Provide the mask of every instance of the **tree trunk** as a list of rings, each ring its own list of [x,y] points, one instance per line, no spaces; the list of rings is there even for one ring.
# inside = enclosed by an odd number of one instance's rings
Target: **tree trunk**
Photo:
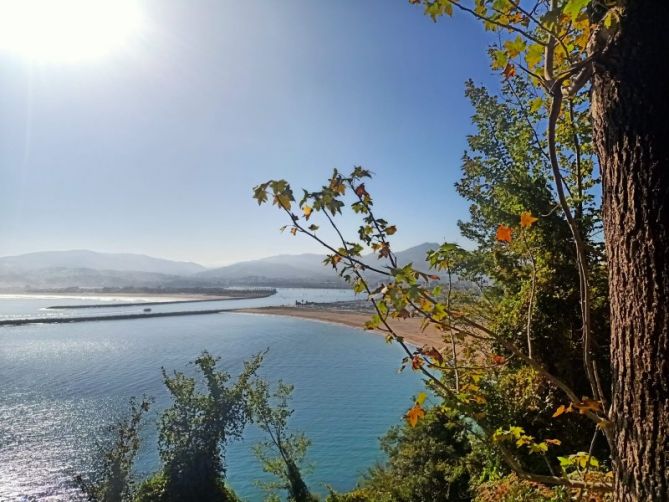
[[[630,0],[602,58],[595,66],[592,99],[593,128],[602,171],[605,240],[608,255],[612,337],[611,341],[613,457],[615,465],[615,501],[669,501],[669,27],[669,0]]]

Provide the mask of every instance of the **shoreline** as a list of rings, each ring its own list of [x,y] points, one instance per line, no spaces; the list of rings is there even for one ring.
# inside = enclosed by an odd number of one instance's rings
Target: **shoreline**
[[[147,312],[128,314],[119,314],[88,316],[52,317],[9,319],[0,319],[0,327],[7,326],[19,326],[33,324],[61,324],[87,322],[143,319],[163,317],[172,317],[196,315],[208,315],[225,313],[276,316],[328,323],[366,331],[378,336],[384,336],[388,335],[380,330],[367,330],[364,326],[365,322],[369,320],[372,314],[361,310],[349,310],[324,306],[312,307],[273,306],[251,308],[194,310],[167,312]],[[390,325],[399,336],[403,337],[406,343],[416,347],[428,346],[442,349],[445,344],[440,331],[430,325],[423,331],[420,319],[410,318],[408,319],[393,319],[388,321]],[[193,301],[179,300],[172,303],[189,303]],[[135,306],[146,305],[150,303],[129,304]],[[194,300],[196,302],[217,300]],[[156,302],[156,304],[163,304],[168,302]],[[99,305],[103,307],[110,305]]]
[[[365,322],[369,320],[372,314],[360,311],[328,308],[273,307],[246,308],[229,310],[226,312],[257,315],[265,315],[296,318],[300,319],[330,323],[367,331],[378,336],[386,336],[386,333],[379,330],[368,330],[364,328]],[[421,329],[421,320],[412,318],[402,320],[394,319],[389,321],[390,325],[397,334],[403,337],[407,343],[417,347],[421,347],[426,345],[441,349],[445,343],[440,332],[431,326],[423,331]]]

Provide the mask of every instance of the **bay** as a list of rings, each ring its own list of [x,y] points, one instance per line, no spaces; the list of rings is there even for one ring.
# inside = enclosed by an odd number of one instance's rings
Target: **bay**
[[[247,358],[269,348],[261,373],[271,380],[281,379],[295,385],[291,426],[307,433],[313,442],[308,458],[314,469],[307,479],[316,491],[324,493],[326,484],[340,490],[350,489],[367,468],[382,459],[377,440],[393,424],[399,422],[421,384],[416,375],[396,373],[402,354],[399,348],[385,343],[383,337],[343,326],[282,317],[232,313],[210,315],[68,324],[30,325],[0,328],[0,500],[75,500],[77,495],[70,482],[75,474],[86,472],[99,452],[95,443],[103,439],[105,426],[124,413],[130,396],[150,395],[157,399],[143,433],[144,441],[136,466],[140,475],[153,471],[158,465],[155,425],[156,414],[170,402],[162,383],[160,368],[194,373],[190,362],[204,349],[221,358],[220,366],[235,374]],[[229,484],[247,501],[263,500],[263,493],[253,482],[264,477],[259,464],[251,452],[252,445],[263,437],[259,431],[249,426],[243,440],[229,445],[226,462]],[[228,307],[292,304],[297,300],[324,301],[351,293],[328,290],[282,290],[273,298],[227,302]],[[32,313],[29,299],[20,299],[22,313]],[[38,298],[32,306],[34,310],[45,306]],[[11,315],[12,305],[0,311]]]

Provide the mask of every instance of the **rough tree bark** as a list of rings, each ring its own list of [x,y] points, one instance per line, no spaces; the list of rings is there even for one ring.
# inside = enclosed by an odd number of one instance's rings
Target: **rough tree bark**
[[[596,63],[592,91],[592,110],[595,141],[601,162],[604,212],[604,231],[608,256],[612,335],[611,345],[612,381],[613,458],[616,464],[615,501],[669,501],[669,24],[669,0],[630,0],[601,60]]]

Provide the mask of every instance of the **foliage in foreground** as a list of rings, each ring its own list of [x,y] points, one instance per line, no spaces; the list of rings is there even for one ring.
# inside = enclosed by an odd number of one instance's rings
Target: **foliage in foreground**
[[[288,500],[298,502],[308,502],[318,500],[311,493],[303,477],[303,470],[302,466],[310,441],[303,433],[291,433],[288,429],[288,421],[293,412],[288,403],[293,390],[292,386],[279,381],[275,391],[271,393],[269,384],[266,380],[258,379],[250,393],[250,404],[253,420],[266,434],[268,439],[258,444],[254,448],[255,455],[261,462],[264,471],[274,476],[278,480],[258,484],[277,499],[276,490],[282,490],[287,492]]]
[[[180,372],[169,375],[163,368],[163,380],[172,398],[173,404],[161,414],[159,428],[159,449],[162,466],[161,471],[145,482],[139,489],[137,499],[145,501],[172,501],[192,499],[204,501],[223,502],[234,500],[233,494],[224,485],[225,468],[224,463],[225,446],[229,441],[240,438],[245,425],[249,420],[248,395],[252,381],[262,361],[262,354],[246,362],[236,382],[230,383],[230,374],[216,368],[217,359],[204,351],[194,362],[201,373],[205,389],[199,389],[197,380]]]
[[[81,475],[75,478],[76,483],[88,500],[98,502],[118,502],[132,499],[136,482],[132,475],[132,466],[140,445],[140,427],[150,406],[150,400],[145,398],[139,403],[133,398],[130,402],[128,416],[109,428],[110,445],[102,448],[104,452],[96,467],[93,479],[87,482]]]
[[[364,493],[368,500],[376,500],[380,497],[398,502],[427,501],[441,502],[471,500],[470,470],[467,465],[468,459],[472,452],[466,429],[458,418],[451,412],[435,408],[428,411],[423,419],[414,427],[407,425],[393,427],[381,440],[382,449],[388,457],[388,461],[372,468],[364,477],[357,491],[360,497]]]
[[[478,131],[469,137],[458,192],[470,202],[470,220],[459,223],[463,235],[476,244],[470,252],[448,242],[428,254],[425,264],[398,263],[391,242],[399,228],[376,214],[369,186],[372,173],[358,165],[347,175],[336,170],[320,189],[303,191],[300,198],[286,180],[270,180],[253,188],[258,204],[270,202],[287,215],[290,234],[313,238],[327,249],[327,262],[359,293],[366,294],[375,312],[366,327],[386,332],[388,342],[397,342],[406,353],[401,365],[420,373],[439,400],[436,408],[459,419],[469,450],[477,452],[478,464],[465,452],[450,462],[453,470],[465,464],[471,497],[483,496],[518,479],[512,497],[591,496],[610,490],[610,422],[607,411],[610,394],[608,347],[609,327],[606,261],[600,240],[601,214],[593,194],[598,182],[588,115],[588,94],[576,87],[564,108],[537,92],[546,84],[531,73],[516,72],[519,55],[526,55],[531,69],[543,68],[550,75],[575,71],[570,64],[581,57],[582,35],[589,30],[588,23],[574,17],[563,38],[572,44],[555,45],[537,54],[546,27],[534,26],[526,31],[540,42],[532,47],[521,40],[506,40],[491,48],[492,67],[504,70],[499,97],[469,82],[466,92],[474,107],[473,123]],[[413,316],[442,334],[441,344],[412,348],[393,328],[393,323]],[[392,450],[388,466],[376,470],[376,490],[391,486],[392,466],[402,453]],[[360,219],[357,235],[345,235],[337,219],[347,207]],[[510,2],[496,2],[491,12],[486,2],[478,2],[481,15],[508,8],[515,17],[522,17],[522,8]],[[418,399],[406,416],[411,427],[419,424],[430,414]],[[428,11],[435,18],[460,4],[448,1],[424,2]],[[409,470],[396,477],[407,486],[429,482]],[[373,489],[364,484],[349,496],[362,498]],[[368,250],[378,257],[377,264],[361,257]],[[564,76],[549,91],[566,84]],[[389,496],[404,497],[399,491]]]
[[[163,380],[172,398],[172,405],[162,412],[159,422],[159,451],[162,468],[139,484],[132,475],[133,462],[140,445],[140,426],[149,407],[149,400],[145,399],[139,403],[131,399],[129,416],[111,428],[111,441],[103,450],[103,455],[90,481],[78,476],[75,481],[89,501],[100,502],[166,502],[192,500],[216,502],[237,502],[239,497],[225,484],[225,447],[229,442],[240,438],[247,423],[255,421],[269,436],[272,440],[257,447],[266,470],[287,481],[286,486],[293,501],[304,502],[314,500],[304,482],[299,468],[309,443],[303,435],[287,433],[287,422],[292,413],[287,404],[293,387],[280,383],[276,392],[270,396],[268,383],[256,376],[265,354],[260,354],[245,362],[243,369],[234,382],[230,374],[217,368],[218,359],[205,351],[193,363],[199,371],[200,379],[181,372],[168,373],[163,369]],[[279,458],[268,456],[276,450],[281,454]]]

